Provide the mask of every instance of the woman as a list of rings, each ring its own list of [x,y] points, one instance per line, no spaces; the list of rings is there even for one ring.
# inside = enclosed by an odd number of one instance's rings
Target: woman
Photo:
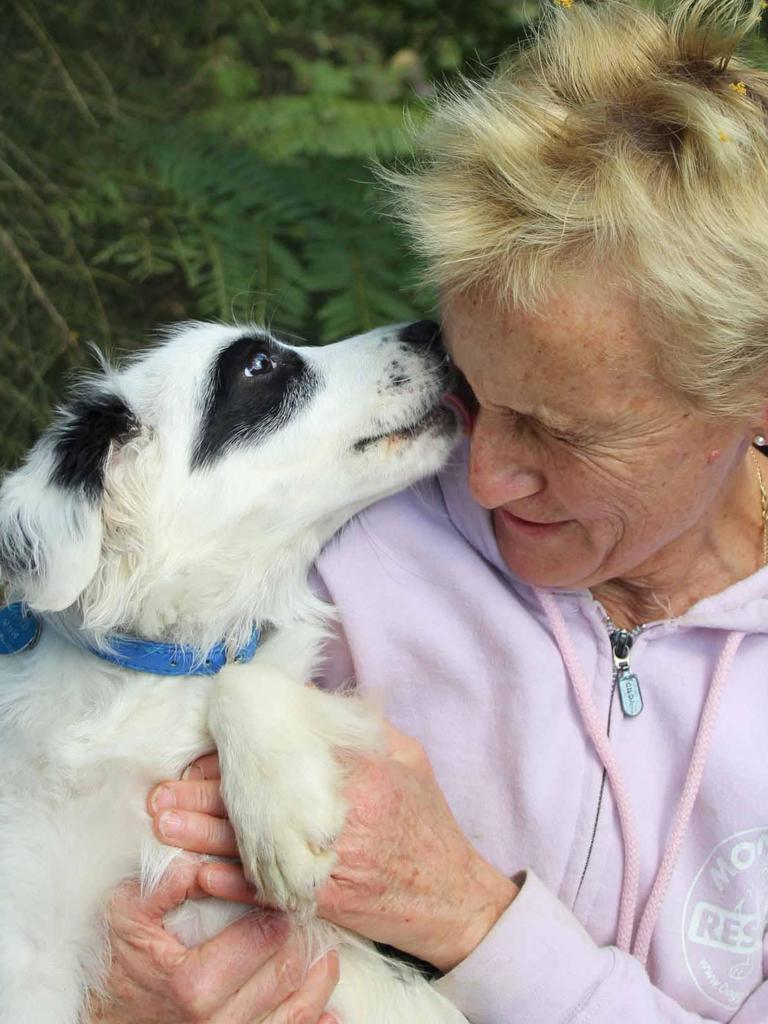
[[[768,913],[768,784],[760,771],[768,726],[764,670],[768,653],[768,467],[756,450],[768,432],[768,77],[731,57],[760,12],[701,0],[676,7],[668,19],[614,0],[593,7],[562,0],[530,47],[490,80],[443,101],[427,130],[423,166],[394,180],[402,211],[442,290],[444,341],[474,394],[468,448],[438,480],[367,510],[325,551],[318,570],[344,628],[324,681],[333,686],[354,674],[361,689],[382,699],[394,729],[388,754],[350,766],[350,819],[337,845],[340,864],[318,898],[322,915],[428,961],[444,974],[437,984],[475,1024],[731,1021],[746,1024],[768,1020],[764,935]],[[185,952],[160,927],[162,912],[189,894],[252,900],[236,864],[179,863],[162,891],[144,906],[129,886],[116,899],[113,920],[115,957],[106,1021],[331,1022],[323,1010],[338,976],[332,953],[304,973],[280,917],[241,921],[203,948]],[[213,755],[149,798],[158,834],[173,845],[231,856],[237,851],[220,803]]]

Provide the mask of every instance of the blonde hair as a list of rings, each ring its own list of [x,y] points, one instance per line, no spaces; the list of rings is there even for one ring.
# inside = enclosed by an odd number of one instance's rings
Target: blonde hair
[[[549,7],[530,42],[486,81],[465,82],[439,98],[420,140],[421,156],[414,168],[385,173],[399,215],[405,222],[434,282],[447,291],[481,285],[502,301],[534,308],[564,272],[614,268],[641,304],[665,377],[697,405],[714,414],[748,416],[765,397],[768,356],[768,75],[735,56],[735,51],[758,22],[764,3],[741,4],[738,0],[682,0],[665,15],[623,0],[601,0],[594,4],[561,0]]]

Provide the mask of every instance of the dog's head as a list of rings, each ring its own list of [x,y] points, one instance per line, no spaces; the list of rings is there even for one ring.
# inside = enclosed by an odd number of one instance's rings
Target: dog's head
[[[304,573],[322,544],[357,510],[441,467],[458,433],[454,415],[440,403],[451,374],[434,323],[424,321],[403,327],[385,328],[326,347],[297,347],[283,343],[264,329],[195,324],[178,327],[158,346],[121,369],[85,381],[20,469],[7,476],[0,490],[0,572],[13,594],[40,611],[60,611],[78,602],[86,624],[94,629],[139,628],[155,634],[174,633],[193,607],[248,604],[247,594],[259,591],[261,578],[269,575],[273,592],[278,574]],[[264,610],[254,596],[249,613]]]

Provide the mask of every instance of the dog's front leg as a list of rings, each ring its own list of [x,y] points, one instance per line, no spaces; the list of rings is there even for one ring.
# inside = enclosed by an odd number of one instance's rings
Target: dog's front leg
[[[311,909],[316,891],[328,876],[336,860],[331,846],[343,827],[346,809],[341,792],[343,770],[337,756],[341,750],[368,750],[379,744],[378,720],[355,699],[333,696],[300,684],[275,666],[257,664],[246,667],[233,666],[221,672],[212,697],[210,727],[219,751],[223,797],[236,833],[246,873],[268,903],[287,909]]]

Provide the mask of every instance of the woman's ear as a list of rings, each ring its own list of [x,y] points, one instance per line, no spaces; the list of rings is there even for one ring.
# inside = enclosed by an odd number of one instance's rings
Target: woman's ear
[[[60,611],[72,605],[92,579],[98,567],[103,533],[101,508],[106,464],[113,447],[126,441],[138,428],[137,419],[120,396],[103,385],[93,385],[60,412],[54,425],[40,439],[21,468],[7,475],[0,487],[0,580],[8,585],[11,596],[40,611]]]

